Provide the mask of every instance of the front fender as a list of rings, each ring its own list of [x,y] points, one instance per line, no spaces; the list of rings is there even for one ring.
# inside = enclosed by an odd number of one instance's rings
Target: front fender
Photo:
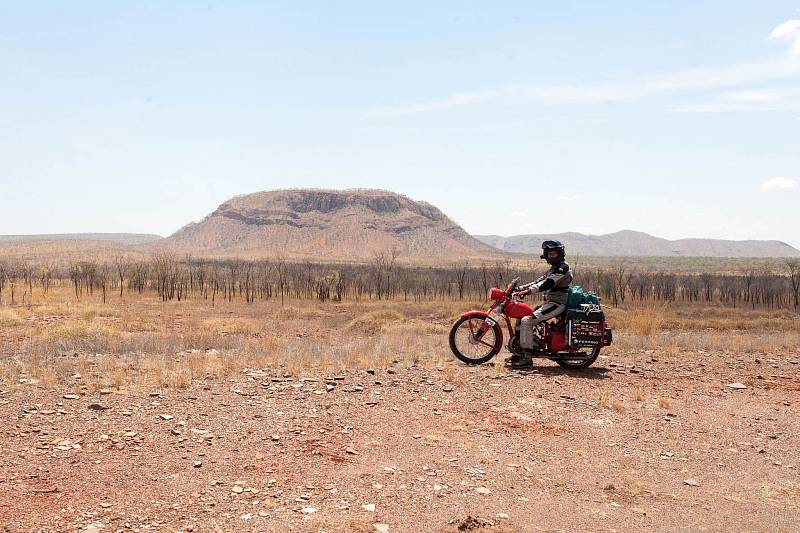
[[[497,329],[502,342],[503,334],[503,330],[502,326],[498,321],[491,317],[488,312],[481,310],[471,310],[462,314],[461,318],[478,318],[483,320],[483,324],[481,326],[481,331],[484,332],[494,325],[497,325]],[[509,319],[505,316],[506,324],[509,331],[511,331],[511,327]],[[486,322],[487,319],[493,323]]]
[[[466,312],[461,315],[462,317],[475,318],[480,317],[487,318],[490,316],[488,312],[481,310],[472,310]]]

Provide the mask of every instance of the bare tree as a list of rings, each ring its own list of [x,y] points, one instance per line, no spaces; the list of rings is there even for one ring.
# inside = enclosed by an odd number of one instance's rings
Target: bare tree
[[[793,304],[794,309],[796,312],[800,303],[800,259],[794,258],[790,258],[786,259],[785,263],[789,271],[789,278],[792,290]]]
[[[119,296],[122,297],[123,295],[123,291],[124,281],[130,270],[131,266],[131,261],[127,257],[120,255],[116,255],[113,260],[114,268],[117,276],[119,280]]]

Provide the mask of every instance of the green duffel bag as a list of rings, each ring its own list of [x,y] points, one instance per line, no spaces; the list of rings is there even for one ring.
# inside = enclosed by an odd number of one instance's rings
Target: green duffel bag
[[[599,299],[594,292],[587,292],[580,286],[575,285],[568,289],[567,305],[567,309],[576,309],[580,307],[580,305],[585,304],[599,305]]]

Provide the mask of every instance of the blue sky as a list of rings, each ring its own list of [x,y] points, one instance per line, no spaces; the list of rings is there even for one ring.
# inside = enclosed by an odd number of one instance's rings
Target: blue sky
[[[146,2],[0,2],[0,234],[99,231],[171,233],[189,221],[198,220],[232,195],[286,187],[384,188],[435,204],[472,233],[512,234],[575,231],[602,233],[628,228],[670,238],[698,237],[779,239],[800,246],[800,1],[580,2]]]

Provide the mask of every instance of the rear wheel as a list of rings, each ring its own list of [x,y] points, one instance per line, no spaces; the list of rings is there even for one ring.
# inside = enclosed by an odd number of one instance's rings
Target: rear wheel
[[[573,369],[581,369],[589,367],[595,362],[599,355],[601,350],[601,346],[597,344],[585,358],[569,360],[563,359],[556,359],[557,364],[564,368]]]
[[[486,317],[478,316],[464,316],[454,323],[450,331],[449,338],[450,347],[453,353],[458,359],[467,364],[482,364],[492,359],[502,349],[502,333],[498,324],[493,325],[480,334],[482,327],[486,325]]]

